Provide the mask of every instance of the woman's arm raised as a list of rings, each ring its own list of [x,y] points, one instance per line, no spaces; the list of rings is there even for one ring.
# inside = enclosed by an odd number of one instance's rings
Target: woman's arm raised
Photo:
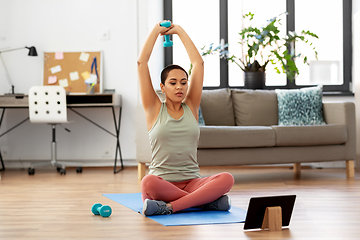
[[[188,92],[185,100],[184,101],[191,109],[196,117],[198,117],[198,109],[200,105],[202,90],[203,86],[204,68],[204,64],[203,60],[196,47],[186,32],[178,25],[172,24],[173,28],[164,34],[177,34],[181,40],[187,52],[191,62],[193,66],[192,72],[190,78],[190,83]]]
[[[162,27],[158,24],[156,24],[151,32],[148,37],[144,45],[137,62],[138,75],[140,88],[140,93],[143,105],[145,112],[148,129],[156,119],[158,113],[161,105],[161,103],[153,87],[148,66],[148,63],[154,46],[159,34],[163,34],[167,31],[173,27],[168,28]]]

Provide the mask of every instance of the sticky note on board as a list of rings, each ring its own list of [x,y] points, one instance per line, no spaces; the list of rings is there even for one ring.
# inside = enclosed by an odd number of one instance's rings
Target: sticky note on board
[[[62,66],[58,65],[54,67],[53,67],[50,69],[52,74],[56,73],[61,71],[61,67]]]
[[[73,71],[75,72],[70,72],[69,74],[71,82],[72,81],[74,81],[79,79],[79,75],[77,71]]]
[[[95,84],[97,81],[97,75],[95,74],[90,74],[90,77],[87,79],[85,81],[86,84]]]
[[[84,80],[88,79],[89,77],[90,79],[90,73],[87,71],[86,71],[82,73],[81,74]]]
[[[60,79],[59,82],[59,86],[66,87],[68,87],[69,86],[68,81],[66,78],[64,79]]]
[[[49,76],[48,79],[48,84],[55,84],[57,81],[57,76]]]
[[[55,52],[55,59],[57,60],[61,60],[65,57],[64,56],[63,52]]]
[[[80,55],[79,60],[86,62],[87,62],[90,56],[90,55],[91,54],[87,53],[82,52]]]

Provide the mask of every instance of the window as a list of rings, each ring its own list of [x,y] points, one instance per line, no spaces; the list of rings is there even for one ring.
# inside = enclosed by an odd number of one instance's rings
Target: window
[[[219,0],[172,0],[173,14],[172,18],[174,23],[180,23],[191,37],[199,51],[205,46],[207,49],[212,42],[215,46],[219,44],[219,13]],[[204,73],[204,86],[218,87],[220,84],[220,65],[219,58],[212,56],[204,56],[204,60],[206,61]],[[173,53],[173,62],[187,70],[190,68],[190,61],[184,47],[179,38],[174,38]],[[206,11],[199,11],[199,9],[209,9]]]
[[[268,67],[266,74],[266,89],[285,88],[297,88],[319,84],[323,84],[324,92],[345,94],[350,94],[352,55],[352,26],[351,22],[352,0],[332,0],[326,1],[326,11],[322,11],[325,2],[321,0],[303,0],[299,1],[291,0],[206,0],[189,1],[179,0],[164,0],[164,19],[169,19],[182,24],[199,49],[204,46],[213,43],[217,45],[221,42],[229,42],[229,52],[236,52],[237,57],[242,48],[237,42],[237,33],[241,31],[243,24],[242,15],[249,12],[254,13],[259,27],[267,20],[284,12],[288,13],[283,22],[282,32],[308,30],[318,35],[320,39],[315,39],[313,43],[318,53],[318,60],[316,60],[312,51],[308,46],[296,44],[295,51],[305,53],[310,61],[310,65],[297,64],[300,74],[295,81],[289,81],[284,74],[277,74]],[[204,56],[205,67],[204,89],[231,87],[240,88],[244,86],[243,79],[243,73],[239,67],[225,60],[221,60],[216,56]],[[165,50],[165,64],[175,63],[180,65],[185,63],[185,69],[189,69],[186,65],[190,63],[181,43],[174,42],[174,48]],[[196,22],[205,23],[201,32],[197,29]]]
[[[254,14],[254,18],[253,20],[254,26],[261,27],[270,19],[283,13],[286,12],[286,0],[274,0],[270,1],[266,0],[254,0],[250,1],[228,0],[228,33],[229,53],[237,56],[241,56],[242,49],[240,44],[238,44],[239,40],[239,33],[244,27],[248,27],[244,21],[242,16],[250,12]],[[242,70],[235,64],[229,63],[229,86],[237,87],[238,86],[244,86],[244,75]],[[277,74],[270,63],[268,65],[266,75],[266,85],[286,85],[286,74]],[[286,25],[284,20],[284,24],[280,28],[285,36],[286,30]],[[253,6],[262,6],[256,8]]]
[[[312,32],[317,34],[319,38],[314,40],[313,45],[319,53],[317,61],[315,57],[310,51],[309,47],[302,45],[296,45],[296,49],[300,52],[305,53],[308,57],[310,62],[309,66],[302,64],[298,64],[299,71],[301,74],[297,77],[296,82],[297,85],[309,85],[314,84],[335,85],[339,85],[343,84],[343,74],[339,74],[343,72],[343,39],[342,35],[343,29],[342,23],[343,15],[343,11],[342,0],[332,0],[326,3],[326,11],[321,12],[322,21],[317,21],[318,18],[317,11],[323,7],[324,2],[320,0],[303,0],[295,2],[295,31],[300,30],[309,30]],[[329,32],[329,27],[325,26],[331,26],[331,30]]]

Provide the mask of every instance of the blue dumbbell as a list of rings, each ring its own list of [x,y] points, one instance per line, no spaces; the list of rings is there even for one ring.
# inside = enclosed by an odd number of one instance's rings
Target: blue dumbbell
[[[103,205],[99,203],[97,203],[93,205],[91,210],[94,215],[101,215],[103,217],[109,217],[111,215],[112,211],[111,207],[107,205]]]
[[[163,47],[169,47],[173,46],[173,42],[171,41],[170,40],[170,36],[168,35],[164,35],[164,39],[165,41],[163,43]],[[167,28],[171,26],[171,22],[169,21],[164,21],[160,23],[160,26],[166,27]]]

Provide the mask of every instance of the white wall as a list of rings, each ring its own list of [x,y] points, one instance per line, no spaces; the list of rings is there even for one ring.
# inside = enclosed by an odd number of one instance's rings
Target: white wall
[[[15,86],[16,92],[26,93],[31,86],[42,83],[43,51],[97,51],[102,50],[104,54],[104,88],[113,89],[123,97],[123,108],[120,137],[123,158],[130,164],[136,158],[135,145],[135,106],[140,103],[136,66],[137,57],[148,34],[156,23],[162,20],[162,0],[0,0],[0,49],[35,45],[39,54],[37,58],[28,57],[26,49],[2,54],[4,60]],[[59,159],[85,161],[90,165],[112,165],[116,146],[115,138],[111,136],[69,111],[69,120],[75,121],[65,127],[71,128],[71,134],[58,127],[57,134]],[[50,153],[51,129],[46,125],[37,125],[27,122],[0,139],[0,148],[8,168],[13,165],[27,167],[30,160],[49,159]],[[358,66],[360,61],[360,23],[360,1],[353,0],[354,70],[354,78],[355,91],[360,92],[360,71]],[[149,64],[155,88],[159,89],[159,78],[160,72],[163,67],[162,41],[160,37]],[[93,119],[108,129],[113,131],[113,123],[110,109],[80,109],[79,111]],[[27,117],[27,110],[10,110],[6,111],[0,133]],[[0,63],[0,95],[10,91],[10,87],[5,77],[4,70]],[[98,35],[104,30],[110,30],[110,40],[99,40]],[[325,101],[353,100],[353,97],[337,98],[324,97]],[[357,120],[357,141],[360,142],[360,121]],[[360,106],[360,97],[355,97],[355,103]],[[360,110],[357,106],[357,119],[360,119]],[[360,167],[360,159],[356,165]],[[360,148],[357,152],[359,159]]]
[[[353,6],[353,27],[352,25],[353,33],[353,78],[355,94],[356,114],[357,141],[357,158],[356,163],[357,169],[360,169],[360,94],[359,96],[360,90],[360,2],[356,0],[352,0]]]
[[[120,136],[122,155],[125,160],[132,160],[136,159],[135,148],[135,107],[139,101],[136,62],[140,48],[152,26],[162,19],[162,0],[156,0],[14,0],[0,0],[0,49],[28,46],[34,45],[37,49],[39,57],[28,57],[26,49],[2,54],[4,60],[15,87],[16,92],[27,93],[30,86],[42,84],[43,51],[103,51],[104,55],[103,68],[104,89],[115,89],[117,94],[122,94],[123,106]],[[112,165],[115,154],[116,139],[72,112],[68,110],[68,118],[75,122],[65,126],[71,130],[70,134],[58,126],[57,136],[58,148],[58,158],[67,160],[90,161],[89,165]],[[0,139],[0,148],[8,168],[14,165],[27,167],[29,160],[48,159],[50,155],[51,130],[49,125],[42,124],[38,125],[27,122]],[[111,109],[79,109],[79,111],[110,130],[115,132]],[[27,109],[13,110],[6,110],[3,124],[0,132],[2,132],[28,116]],[[154,77],[158,76],[163,64],[161,49],[157,46],[150,64],[155,67],[152,73]],[[0,63],[0,95],[9,92],[10,87],[5,77],[4,69]],[[105,30],[110,30],[110,40],[99,40],[99,34]]]

